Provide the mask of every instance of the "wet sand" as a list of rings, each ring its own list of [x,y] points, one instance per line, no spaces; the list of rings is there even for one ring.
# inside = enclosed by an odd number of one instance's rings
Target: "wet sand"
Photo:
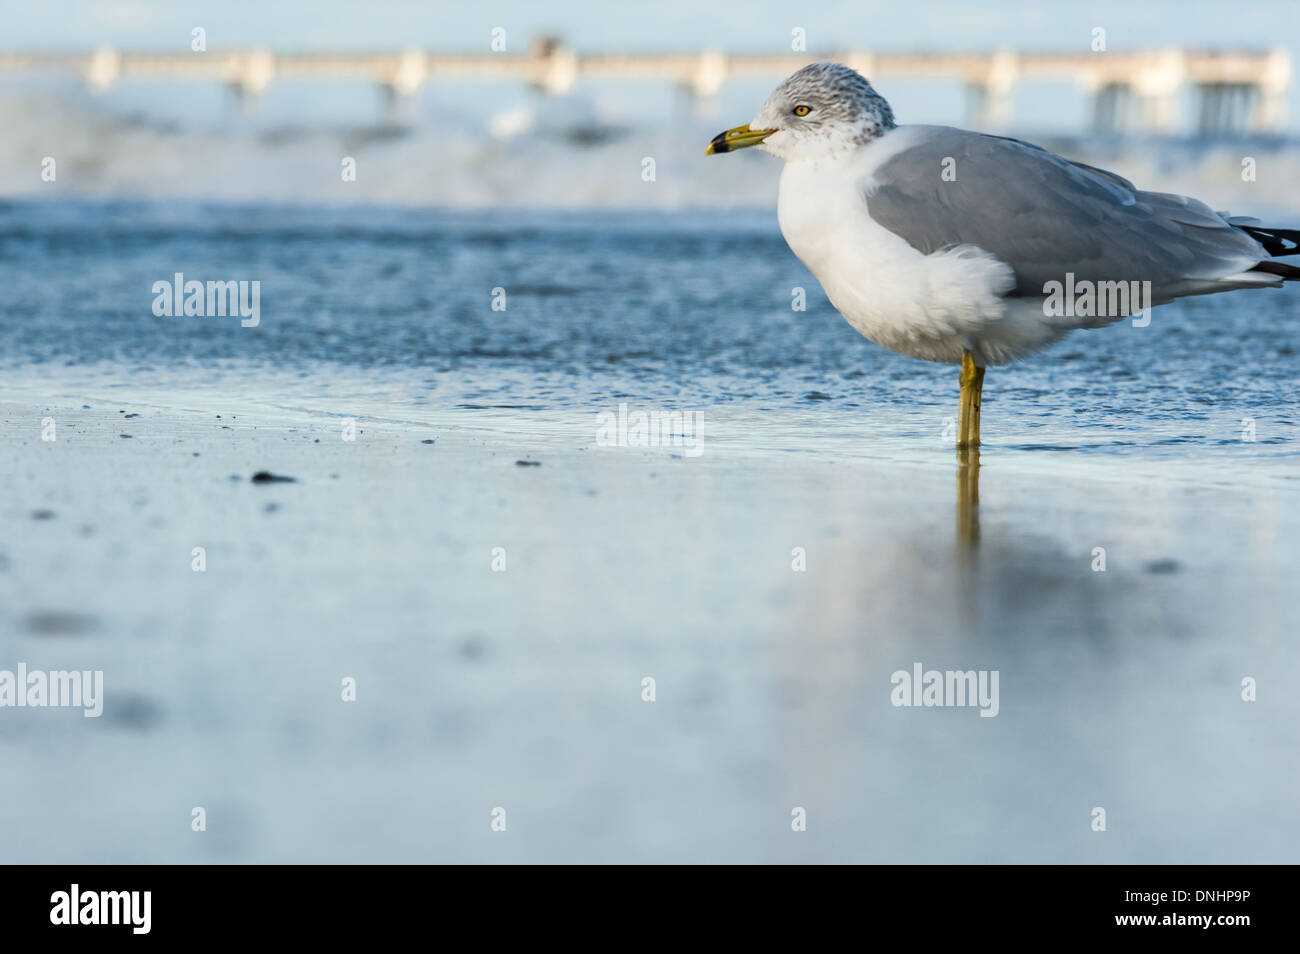
[[[977,489],[946,444],[900,437],[898,419],[730,404],[704,410],[704,451],[596,445],[597,407],[543,410],[404,406],[395,414],[382,389],[344,401],[233,387],[122,386],[42,369],[0,389],[0,667],[103,669],[106,699],[101,719],[59,709],[0,709],[1,811],[4,862],[764,862],[1288,862],[1300,833],[1294,731],[1300,711],[1293,591],[1300,512],[1290,458],[1216,456],[1136,446],[1121,456],[1023,450],[1011,419],[982,456]],[[999,712],[892,705],[891,673],[923,668],[1000,672]],[[1037,442],[1103,439],[1065,423]],[[1244,677],[1258,679],[1258,702],[1241,700]],[[191,831],[193,807],[206,809],[207,831]],[[806,809],[807,832],[791,831],[793,809]],[[1093,808],[1106,808],[1107,831],[1092,831]],[[43,418],[56,419],[57,440],[41,441]],[[341,701],[343,679],[356,679],[356,702]],[[491,830],[495,808],[506,809],[506,832]],[[193,548],[204,547],[206,571],[193,571]],[[356,419],[356,441],[341,439],[346,418]],[[251,482],[263,470],[295,481]]]

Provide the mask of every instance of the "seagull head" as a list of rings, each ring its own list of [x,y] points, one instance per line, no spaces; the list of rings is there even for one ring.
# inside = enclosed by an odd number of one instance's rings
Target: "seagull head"
[[[864,144],[895,127],[893,115],[888,104],[857,71],[838,63],[818,61],[794,73],[773,91],[751,123],[725,131],[714,138],[706,149],[707,156],[753,146],[788,161],[820,158]]]

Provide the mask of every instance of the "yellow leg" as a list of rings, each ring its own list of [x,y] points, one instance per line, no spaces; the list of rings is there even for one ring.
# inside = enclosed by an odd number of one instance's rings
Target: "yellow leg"
[[[958,443],[958,448],[978,448],[980,441],[980,410],[982,387],[985,369],[975,365],[973,354],[964,350],[960,376],[961,392]]]

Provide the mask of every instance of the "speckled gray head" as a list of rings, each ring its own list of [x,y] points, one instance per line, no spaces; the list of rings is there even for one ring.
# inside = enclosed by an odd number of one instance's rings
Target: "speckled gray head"
[[[719,134],[710,144],[707,155],[754,146],[788,161],[821,157],[864,144],[895,127],[892,111],[885,99],[876,92],[865,77],[849,67],[834,62],[818,62],[799,69],[774,90],[751,123]]]

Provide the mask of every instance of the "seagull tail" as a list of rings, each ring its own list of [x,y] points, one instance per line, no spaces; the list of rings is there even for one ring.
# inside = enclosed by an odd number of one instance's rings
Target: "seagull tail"
[[[1248,271],[1267,273],[1278,276],[1284,281],[1300,281],[1300,267],[1275,261],[1266,261],[1258,264]]]
[[[1294,229],[1278,229],[1247,225],[1236,226],[1260,243],[1271,256],[1280,257],[1300,254],[1300,230]]]

